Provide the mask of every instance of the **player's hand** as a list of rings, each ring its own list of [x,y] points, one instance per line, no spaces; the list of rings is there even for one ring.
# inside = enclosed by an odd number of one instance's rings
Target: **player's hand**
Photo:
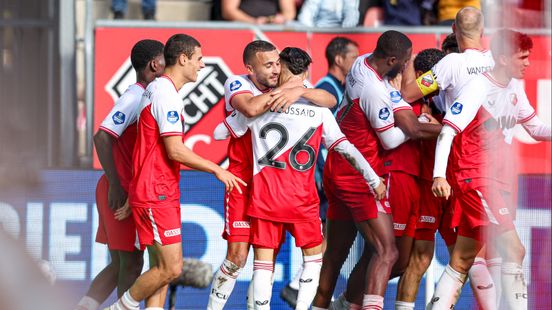
[[[440,122],[434,117],[430,114],[426,113],[422,113],[421,116],[423,116],[428,119],[428,123],[433,124],[440,124]]]
[[[242,194],[242,189],[241,191],[240,184],[247,187],[247,183],[246,183],[241,179],[224,169],[220,168],[215,174],[215,175],[225,186],[225,188],[227,192],[231,192],[233,189],[237,189],[240,194]]]
[[[121,186],[120,184],[111,184],[109,185],[108,196],[108,203],[109,207],[113,210],[116,210],[122,207],[125,203],[127,199],[127,194]]]
[[[281,112],[285,111],[295,102],[299,99],[304,92],[304,87],[296,87],[283,90],[278,90],[274,91],[271,95],[272,97],[268,103],[270,106],[270,110],[274,112]]]
[[[380,183],[374,190],[374,195],[377,200],[381,200],[381,199],[385,198],[386,194],[386,186],[384,182],[384,179],[380,178]]]
[[[446,179],[441,177],[436,177],[438,178],[434,178],[434,181],[432,187],[432,191],[435,197],[443,197],[448,200],[451,194],[451,188]]]
[[[114,217],[116,220],[121,221],[127,218],[132,214],[131,209],[129,204],[128,199],[127,199],[124,205],[115,211]]]
[[[389,84],[398,91],[400,92],[401,90],[402,79],[402,75],[400,72],[397,76],[392,79],[389,80]]]

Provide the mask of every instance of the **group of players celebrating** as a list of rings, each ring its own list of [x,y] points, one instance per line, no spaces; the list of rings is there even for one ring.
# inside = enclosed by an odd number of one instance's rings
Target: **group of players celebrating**
[[[304,262],[300,271],[295,309],[382,309],[388,280],[400,276],[395,309],[414,309],[418,286],[431,261],[437,229],[449,247],[450,258],[427,309],[452,309],[468,276],[481,309],[527,309],[527,289],[523,276],[524,248],[513,225],[515,205],[511,198],[514,175],[510,173],[509,151],[515,124],[520,124],[534,139],[551,141],[551,127],[542,123],[529,103],[521,80],[529,63],[532,41],[527,35],[511,30],[499,30],[493,35],[490,52],[482,49],[483,17],[479,10],[467,6],[458,13],[449,41],[456,39],[458,50],[424,49],[411,60],[412,42],[399,31],[385,31],[379,38],[374,52],[357,57],[347,72],[343,97],[339,98],[306,82],[311,58],[305,51],[289,46],[280,52],[269,42],[257,40],[246,45],[242,58],[248,74],[232,76],[225,82],[226,119],[214,130],[215,139],[230,139],[228,150],[229,166],[227,170],[195,154],[183,144],[184,131],[183,102],[178,92],[185,84],[194,82],[203,66],[200,42],[185,34],[175,34],[164,44],[154,40],[142,40],[132,48],[131,61],[138,79],[118,100],[94,137],[97,153],[105,173],[97,184],[97,203],[101,221],[96,241],[108,244],[112,261],[96,278],[76,309],[97,309],[116,287],[120,299],[107,309],[139,309],[139,302],[145,300],[146,309],[163,309],[168,284],[182,272],[180,197],[180,164],[214,174],[225,186],[223,238],[228,242],[226,258],[214,276],[206,309],[223,309],[253,245],[254,270],[246,304],[248,309],[270,309],[275,258],[288,231],[302,250]],[[332,302],[336,281],[358,232],[365,241],[363,254],[350,274],[346,291]],[[322,181],[328,204],[325,231],[321,230],[320,205],[314,173],[322,142],[328,150]],[[147,246],[151,267],[141,275],[143,251]],[[335,115],[329,110],[340,101]]]

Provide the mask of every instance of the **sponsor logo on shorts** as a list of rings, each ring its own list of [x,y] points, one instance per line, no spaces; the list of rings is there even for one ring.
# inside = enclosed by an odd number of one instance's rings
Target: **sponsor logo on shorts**
[[[179,114],[175,111],[169,111],[167,114],[167,121],[173,124],[177,122],[179,118],[178,115]]]
[[[457,115],[461,113],[464,105],[459,102],[455,102],[451,107],[451,111],[453,115]]]
[[[436,221],[435,217],[431,216],[421,216],[420,218],[420,222],[425,223],[435,223]]]
[[[508,208],[503,208],[499,209],[499,214],[502,215],[508,215],[509,213],[509,212]]]
[[[383,107],[385,108],[380,109],[379,114],[379,118],[382,120],[387,120],[389,118],[390,114],[389,109],[387,107]]]
[[[250,228],[250,223],[245,221],[236,221],[234,222],[233,222],[232,226],[235,228]]]
[[[393,222],[394,229],[397,230],[405,230],[406,226],[406,224],[394,223]]]
[[[126,116],[123,112],[118,111],[114,113],[112,117],[113,122],[117,125],[123,124],[125,122]]]
[[[426,74],[426,75],[422,77],[421,84],[426,87],[430,87],[433,83],[433,78],[431,74]]]
[[[176,228],[176,229],[167,230],[164,232],[164,236],[167,237],[172,237],[177,236],[181,234],[181,230],[180,228]]]

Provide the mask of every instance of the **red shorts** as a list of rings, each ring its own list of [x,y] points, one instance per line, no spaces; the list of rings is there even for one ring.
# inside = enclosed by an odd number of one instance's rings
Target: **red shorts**
[[[421,240],[434,241],[436,232],[438,229],[447,246],[453,245],[456,241],[456,233],[452,225],[452,210],[451,208],[454,195],[447,200],[443,198],[439,198],[434,196],[431,190],[433,182],[428,180],[420,180],[418,181],[420,192],[420,203],[419,214],[416,226],[416,230],[415,239]]]
[[[418,184],[415,177],[409,174],[398,171],[391,171],[388,176],[388,198],[392,213],[395,236],[398,237],[405,235],[413,238],[415,236],[416,224],[418,217],[420,194]]]
[[[96,203],[99,216],[99,224],[96,236],[96,242],[104,244],[107,244],[110,250],[118,250],[131,252],[139,249],[139,244],[137,238],[137,233],[135,223],[133,217],[131,216],[121,221],[114,219],[114,211],[109,208],[108,201],[108,196],[109,186],[106,175],[102,175],[98,181],[96,191]]]
[[[225,225],[222,237],[229,242],[249,242],[250,236],[250,219],[247,215],[247,209],[250,199],[251,180],[241,177],[239,174],[234,174],[250,185],[248,187],[241,186],[242,194],[235,190],[225,194],[225,198],[224,205],[225,203],[224,213]]]
[[[481,226],[488,228],[488,233],[502,233],[514,229],[513,219],[514,220],[513,208],[511,211],[508,206],[510,203],[510,192],[501,190],[500,187],[493,184],[475,185],[469,186],[462,190],[456,190],[457,195],[455,200],[454,210],[454,214],[452,222],[452,227],[458,227],[458,234],[464,236],[471,237],[477,239],[477,236],[473,237],[473,232],[474,228]]]
[[[298,223],[290,223],[274,222],[257,218],[251,218],[251,244],[256,247],[278,249],[285,238],[285,231],[289,231],[291,235],[295,238],[296,247],[305,248],[311,248],[320,245],[323,239],[322,232],[322,226],[320,218],[311,221]]]
[[[139,207],[132,207],[133,216],[135,221],[141,248],[143,250],[148,245],[152,245],[156,242],[162,245],[167,245],[177,243],[181,243],[181,212],[180,207],[147,208]]]

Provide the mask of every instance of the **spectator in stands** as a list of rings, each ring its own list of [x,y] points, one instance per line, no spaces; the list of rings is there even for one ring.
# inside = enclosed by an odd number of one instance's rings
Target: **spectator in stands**
[[[452,25],[454,22],[457,12],[463,8],[469,6],[481,9],[481,0],[422,0],[422,6],[426,12],[430,12],[432,7],[437,7],[437,20],[438,24],[443,26]]]
[[[221,12],[222,17],[224,20],[245,22],[255,24],[283,24],[296,18],[296,5],[295,0],[220,0]],[[214,8],[215,19],[217,18],[216,8]]]
[[[384,25],[405,26],[417,26],[421,25],[421,15],[420,2],[413,0],[383,0],[382,5],[384,13]]]
[[[156,0],[141,0],[142,6],[141,4],[143,17],[146,20],[154,20],[155,18],[156,4]],[[123,19],[127,11],[127,0],[112,0],[111,8],[114,15],[114,19]]]
[[[356,27],[359,20],[359,0],[306,0],[303,5],[297,20],[304,25],[312,27]]]

